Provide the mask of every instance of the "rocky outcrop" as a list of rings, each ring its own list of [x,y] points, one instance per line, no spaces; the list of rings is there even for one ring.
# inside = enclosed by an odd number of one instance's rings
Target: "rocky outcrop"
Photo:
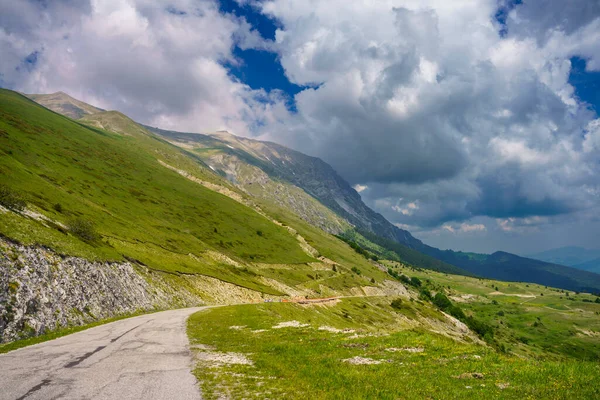
[[[212,304],[234,304],[260,302],[278,297],[269,295],[203,275],[175,274],[152,270],[129,262],[110,262],[90,261],[77,257],[63,256],[47,248],[39,246],[25,246],[0,237],[0,343],[26,338],[64,327],[80,325],[112,317],[138,312]]]
[[[135,271],[134,266],[127,262],[120,263],[92,262],[76,257],[63,257],[45,248],[24,246],[4,240],[0,240],[0,342],[4,342],[35,335],[62,327],[87,323],[96,320],[137,311],[165,308],[173,302],[173,297],[155,289]]]

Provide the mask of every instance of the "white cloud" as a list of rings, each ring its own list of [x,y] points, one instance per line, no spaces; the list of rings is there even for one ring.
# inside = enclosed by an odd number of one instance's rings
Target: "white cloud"
[[[363,192],[364,190],[368,189],[368,186],[366,185],[357,184],[352,187],[359,193]]]
[[[499,3],[495,0],[449,2],[445,1],[357,1],[349,5],[341,0],[296,2],[292,0],[272,0],[261,3],[264,12],[282,22],[275,45],[289,79],[299,84],[318,83],[318,87],[296,95],[298,113],[287,118],[286,124],[266,128],[265,136],[324,158],[352,182],[370,185],[365,199],[388,218],[400,224],[436,227],[453,220],[469,220],[479,215],[497,218],[520,218],[538,215],[557,215],[588,207],[598,201],[591,195],[600,185],[598,164],[582,153],[596,147],[592,113],[575,96],[573,87],[569,84],[570,56],[581,55],[593,69],[600,54],[600,47],[591,45],[600,41],[600,14],[583,16],[574,12],[568,29],[546,24],[553,18],[544,19],[544,41],[535,33],[520,29],[525,24],[535,27],[540,21],[529,20],[531,6],[517,6],[507,24],[509,35],[502,38],[494,16]],[[547,14],[556,16],[571,8],[563,3],[549,1]],[[481,227],[473,223],[462,230],[474,232]],[[405,206],[419,198],[418,209]],[[395,198],[407,199],[398,205]]]
[[[220,13],[216,2],[209,0],[181,0],[156,2],[147,0],[123,0],[80,2],[24,2],[19,10],[8,0],[0,0],[0,14],[7,15],[7,9],[19,17],[22,23],[12,26],[0,15],[0,50],[4,56],[0,68],[0,76],[5,85],[30,93],[45,93],[61,90],[81,99],[105,108],[117,109],[140,121],[170,129],[193,131],[212,131],[225,129],[244,135],[250,135],[254,124],[261,119],[270,118],[271,111],[281,100],[276,93],[268,94],[260,90],[254,90],[230,76],[223,63],[238,63],[232,53],[235,46],[264,48],[269,46],[246,21]],[[39,52],[37,63],[31,70],[18,67],[26,56],[35,51]]]
[[[466,223],[454,224],[446,223],[442,225],[441,229],[445,230],[451,233],[467,233],[482,232],[488,230],[484,224],[470,224]]]

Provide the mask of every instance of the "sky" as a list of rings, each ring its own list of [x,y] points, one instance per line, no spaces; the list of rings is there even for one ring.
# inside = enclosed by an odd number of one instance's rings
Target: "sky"
[[[241,136],[274,141],[327,161],[359,192],[366,203],[393,223],[429,244],[443,248],[482,252],[501,250],[525,254],[567,245],[600,248],[600,2],[596,0],[548,0],[526,1],[500,0],[357,0],[351,1],[277,0],[0,0],[0,86],[28,93],[49,93],[61,91],[102,108],[120,110],[137,121],[163,128],[191,132],[210,132],[224,129]]]

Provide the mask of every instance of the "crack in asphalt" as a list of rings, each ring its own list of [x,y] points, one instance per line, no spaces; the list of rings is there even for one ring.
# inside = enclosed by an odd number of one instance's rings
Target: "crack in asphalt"
[[[82,362],[86,359],[90,357],[94,354],[106,348],[106,346],[99,346],[94,350],[90,352],[86,353],[82,356],[73,361],[70,362],[65,365],[64,368],[71,368],[76,366]]]
[[[113,343],[115,342],[124,336],[128,333],[149,322],[154,321],[152,320],[148,320],[132,328],[115,338],[111,339],[111,343]]]
[[[51,379],[43,379],[42,382],[37,385],[33,387],[26,393],[22,396],[16,399],[17,400],[23,400],[25,399],[32,394],[38,391],[43,387],[51,383]]]
[[[63,368],[72,368],[78,365],[82,362],[96,353],[102,350],[108,346],[105,345],[103,346],[99,346],[91,352],[86,353],[80,357],[66,364]],[[115,338],[111,339],[110,342],[113,343],[132,331],[144,324],[151,321],[147,321],[134,327],[123,333]]]

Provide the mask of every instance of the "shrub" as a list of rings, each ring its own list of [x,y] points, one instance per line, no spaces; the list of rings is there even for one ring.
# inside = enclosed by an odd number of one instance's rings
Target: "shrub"
[[[497,305],[500,303],[496,302],[498,301],[494,299],[493,301],[492,299],[492,303],[493,305]]]
[[[493,330],[492,326],[485,323],[472,317],[467,317],[464,321],[470,329],[477,333],[481,337],[486,341],[490,341],[493,337]]]
[[[95,228],[94,223],[88,220],[81,218],[77,218],[70,221],[67,226],[70,232],[74,235],[87,242],[93,242],[98,240],[100,235],[96,232]]]
[[[63,209],[62,205],[59,203],[57,203],[53,205],[53,209],[58,212],[61,213],[62,213]]]
[[[257,230],[256,232],[258,236],[263,236],[263,232],[261,230]]]
[[[450,308],[452,305],[451,301],[449,300],[447,296],[440,292],[438,292],[434,297],[432,301],[438,308],[444,311]]]
[[[360,269],[359,269],[355,266],[350,269],[355,273],[355,274],[360,275],[361,273]]]
[[[425,300],[427,301],[431,300],[432,297],[430,291],[424,288],[422,288],[419,293],[419,297],[421,300]]]
[[[375,284],[376,282],[374,278],[371,278],[371,283]]]
[[[402,306],[403,302],[401,298],[396,298],[398,299],[394,299],[391,303],[391,307],[398,310],[402,308]]]
[[[505,312],[503,310],[499,310],[501,311],[498,311],[497,315],[500,316],[505,316]]]
[[[0,205],[12,210],[17,211],[21,211],[26,207],[26,203],[23,197],[18,193],[9,187],[5,185],[0,185]]]
[[[463,311],[458,306],[452,305],[445,311],[449,314],[459,320],[463,321],[467,318]]]
[[[421,280],[420,279],[416,277],[412,277],[410,280],[412,285],[416,287],[420,287],[422,284]]]

